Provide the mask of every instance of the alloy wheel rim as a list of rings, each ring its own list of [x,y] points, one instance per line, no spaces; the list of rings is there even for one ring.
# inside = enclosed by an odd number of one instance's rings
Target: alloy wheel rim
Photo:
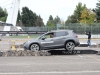
[[[31,46],[31,50],[38,51],[39,49],[39,45],[35,44],[32,44]]]
[[[66,45],[66,49],[69,50],[74,50],[75,44],[72,42],[68,42]]]

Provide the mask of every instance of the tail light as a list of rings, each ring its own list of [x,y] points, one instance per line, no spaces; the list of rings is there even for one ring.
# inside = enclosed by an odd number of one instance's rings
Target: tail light
[[[74,34],[77,39],[78,37],[78,35],[76,34]]]

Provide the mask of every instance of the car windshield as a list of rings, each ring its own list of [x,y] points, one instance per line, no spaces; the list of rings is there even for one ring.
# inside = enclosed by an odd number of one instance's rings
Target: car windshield
[[[49,32],[45,33],[39,36],[37,39],[40,39],[45,36],[45,35]]]

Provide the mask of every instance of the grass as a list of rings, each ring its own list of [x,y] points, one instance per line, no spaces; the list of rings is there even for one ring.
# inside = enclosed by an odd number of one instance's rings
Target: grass
[[[37,38],[39,36],[37,35],[33,36],[9,36],[9,38]]]
[[[36,38],[40,36],[42,34],[38,35],[40,34],[37,35],[35,34],[33,35],[23,35],[25,36],[21,35],[20,36],[12,35],[14,36],[9,36],[9,38]],[[48,35],[44,37],[49,38],[51,37]]]

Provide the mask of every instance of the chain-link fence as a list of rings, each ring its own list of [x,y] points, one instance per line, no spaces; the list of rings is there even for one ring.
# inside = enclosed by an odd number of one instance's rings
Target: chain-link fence
[[[75,24],[69,23],[71,24],[64,25],[58,26],[60,27],[55,26],[51,27],[46,26],[42,27],[23,27],[21,28],[25,31],[44,31],[55,30],[60,29],[58,30],[63,29],[73,30],[75,33],[80,34],[84,34],[84,32],[89,32],[89,31],[93,34],[100,34],[100,24],[98,23],[99,24],[95,24],[97,23],[88,25],[84,24],[80,24],[76,23],[78,24],[74,23]]]
[[[69,29],[74,31],[75,33],[80,34],[84,34],[84,32],[91,32],[93,34],[100,34],[100,25],[70,25],[68,26],[61,27],[58,29]]]
[[[60,29],[58,30],[62,29],[73,30],[75,33],[80,34],[84,34],[84,32],[89,32],[89,31],[93,34],[100,34],[100,23],[90,24],[90,25],[75,23],[70,23],[66,25],[60,25],[58,26],[56,25],[52,27],[45,26],[41,27],[21,27],[23,31],[46,31],[55,30]],[[0,31],[3,31],[4,27],[5,26],[0,26]],[[11,29],[12,31],[15,30],[15,27],[12,26]]]

